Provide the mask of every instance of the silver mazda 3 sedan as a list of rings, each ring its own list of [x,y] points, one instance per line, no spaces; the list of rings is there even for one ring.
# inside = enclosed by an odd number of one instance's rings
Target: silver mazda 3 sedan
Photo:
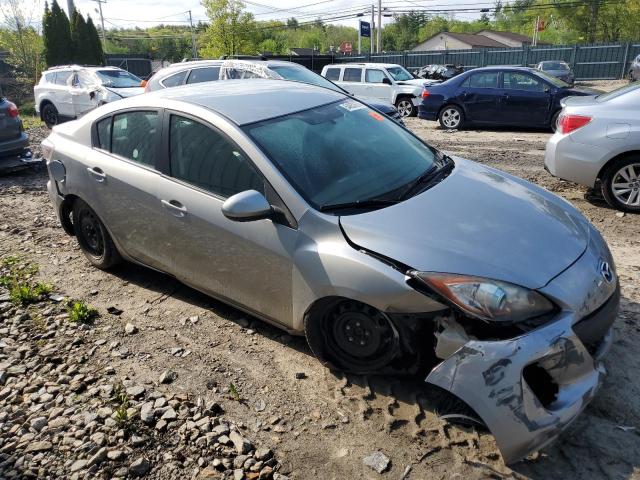
[[[492,432],[507,464],[552,441],[594,397],[605,372],[601,359],[611,343],[611,329],[619,303],[619,287],[611,254],[601,235],[573,206],[545,190],[507,174],[463,159],[450,157],[429,146],[401,126],[355,100],[336,91],[275,80],[178,87],[105,105],[79,120],[57,126],[43,144],[50,177],[48,189],[64,229],[75,237],[91,264],[105,269],[124,259],[168,273],[187,284],[295,334],[305,335],[313,352],[327,365],[352,372],[422,375],[426,382],[453,394],[474,411]]]

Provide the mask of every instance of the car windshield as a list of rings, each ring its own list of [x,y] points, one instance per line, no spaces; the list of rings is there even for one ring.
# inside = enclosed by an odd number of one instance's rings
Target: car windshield
[[[396,67],[387,67],[387,71],[392,77],[396,81],[406,81],[415,78],[406,70],[402,67],[398,66]]]
[[[570,85],[556,77],[546,73],[547,72],[541,71],[535,71],[536,75],[537,75],[545,80],[550,83],[559,88],[571,87],[570,86]]]
[[[303,67],[296,67],[280,65],[269,65],[269,68],[274,71],[286,80],[297,81],[322,87],[327,88],[344,93],[344,91],[330,81],[319,75]]]
[[[104,86],[115,88],[123,88],[140,87],[142,80],[136,76],[124,70],[98,70],[96,73]]]
[[[337,102],[246,126],[244,128],[303,198],[316,209],[334,205],[397,199],[395,192],[413,182],[418,178],[434,168],[438,159],[436,151],[388,118],[352,99],[345,99]]]
[[[564,62],[546,62],[542,63],[542,70],[547,71],[566,71],[570,70],[569,65]]]
[[[597,101],[604,102],[628,93],[638,90],[640,87],[640,82],[633,82],[635,83],[628,84],[609,92],[601,94],[596,97]]]

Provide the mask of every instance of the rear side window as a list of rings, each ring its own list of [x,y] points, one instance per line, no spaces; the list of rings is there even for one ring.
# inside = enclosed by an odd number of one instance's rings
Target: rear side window
[[[67,85],[67,81],[71,76],[74,73],[71,71],[57,71],[55,75],[55,84],[60,85]]]
[[[252,189],[265,194],[263,178],[252,164],[237,147],[216,131],[194,120],[172,114],[170,122],[170,160],[171,176],[189,183],[222,197],[228,197],[240,192]]]
[[[46,83],[51,83],[51,84],[55,83],[55,73],[53,72],[48,73],[44,74],[44,79]]]
[[[134,111],[114,115],[113,120],[111,143],[111,152],[122,157],[144,165],[154,167],[156,151],[159,139],[158,118],[158,112],[140,111]]]
[[[464,86],[471,88],[498,88],[498,72],[488,72],[484,73],[480,73],[471,75],[464,83]]]
[[[326,70],[325,77],[329,80],[334,81],[338,81],[340,76],[340,69],[338,68],[329,68]]]
[[[345,68],[343,77],[343,81],[348,82],[359,82],[361,81],[362,73],[362,69],[358,68]]]
[[[166,78],[160,82],[163,86],[168,88],[177,86],[182,85],[185,77],[186,77],[187,71],[179,72],[170,76]]]
[[[111,147],[111,133],[112,119],[113,118],[109,117],[102,120],[97,123],[98,144],[98,148],[106,151],[110,151]]]
[[[192,70],[188,78],[187,83],[189,84],[205,82],[219,80],[219,75],[220,67],[209,67],[205,68],[200,68]]]

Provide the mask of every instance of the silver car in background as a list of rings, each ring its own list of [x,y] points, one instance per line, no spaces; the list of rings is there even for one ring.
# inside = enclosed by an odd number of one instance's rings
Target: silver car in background
[[[618,309],[619,287],[611,254],[601,235],[572,205],[545,190],[503,172],[441,153],[375,110],[337,91],[278,80],[236,80],[162,90],[101,107],[75,122],[57,126],[43,144],[49,172],[48,191],[65,231],[74,235],[90,263],[105,270],[123,259],[166,272],[191,286],[294,334],[305,335],[312,350],[325,365],[361,374],[414,375],[463,401],[491,430],[506,462],[512,463],[556,438],[596,394],[605,373],[601,360],[611,343],[611,328]]]
[[[623,211],[640,213],[640,84],[633,83],[611,92],[596,96],[570,97],[562,101],[563,109],[559,117],[556,132],[547,143],[545,159],[545,167],[552,175],[590,187],[600,186],[603,196],[609,205]]]

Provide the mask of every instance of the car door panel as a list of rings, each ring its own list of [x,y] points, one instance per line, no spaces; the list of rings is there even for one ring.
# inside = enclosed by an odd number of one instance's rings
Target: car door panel
[[[472,75],[460,85],[456,93],[456,98],[457,102],[464,106],[466,116],[473,122],[490,124],[498,122],[499,102],[501,91],[498,87],[499,76],[498,72],[485,72]]]
[[[549,123],[552,95],[544,89],[549,87],[538,79],[526,73],[518,72],[505,72],[503,76],[503,90],[500,101],[500,116],[505,124],[527,126],[545,126]]]
[[[383,83],[383,79],[391,80],[386,75],[383,70],[377,69],[366,69],[365,71],[364,96],[378,99],[384,101],[389,102],[392,96],[391,91],[392,88],[390,84]]]

